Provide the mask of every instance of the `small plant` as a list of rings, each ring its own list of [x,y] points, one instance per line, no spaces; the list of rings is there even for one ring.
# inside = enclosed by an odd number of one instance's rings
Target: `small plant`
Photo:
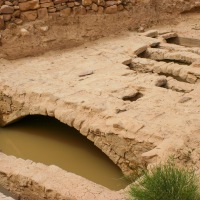
[[[173,162],[167,162],[166,164],[160,165],[153,169],[149,172],[145,172],[142,178],[137,183],[132,185],[130,191],[130,195],[132,200],[200,200],[200,195],[198,190],[197,179],[193,170],[182,169],[175,166]]]

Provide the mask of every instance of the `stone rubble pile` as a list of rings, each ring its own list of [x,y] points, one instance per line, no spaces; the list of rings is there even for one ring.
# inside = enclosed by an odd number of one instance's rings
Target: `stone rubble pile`
[[[113,14],[124,10],[130,10],[135,3],[134,0],[0,0],[0,29],[4,29],[6,22],[10,21],[16,23],[14,24],[21,25],[25,21],[33,21],[37,19],[45,19],[52,15],[52,17],[57,16],[66,17],[72,14],[75,15],[95,14],[96,13],[101,14],[105,13],[106,14]]]

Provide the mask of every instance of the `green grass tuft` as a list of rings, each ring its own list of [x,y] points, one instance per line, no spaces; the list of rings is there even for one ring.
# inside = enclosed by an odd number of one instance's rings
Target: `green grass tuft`
[[[138,200],[200,200],[200,195],[198,189],[197,179],[193,170],[182,169],[177,167],[173,164],[173,163],[169,162],[167,164],[161,165],[158,166],[149,172],[144,172],[144,176],[138,181],[138,183],[132,185],[130,191],[130,193],[131,199]]]

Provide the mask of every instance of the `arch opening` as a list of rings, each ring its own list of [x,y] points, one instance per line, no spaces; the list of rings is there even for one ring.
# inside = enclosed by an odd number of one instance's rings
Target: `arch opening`
[[[76,130],[58,121],[57,119],[50,117],[38,115],[31,115],[23,118],[19,121],[3,128],[1,128],[0,135],[0,147],[3,153],[25,159],[29,159],[35,162],[40,162],[49,165],[56,165],[67,171],[77,174],[113,190],[118,190],[126,187],[130,183],[122,177],[123,175],[117,165],[116,165],[99,149],[90,141]]]

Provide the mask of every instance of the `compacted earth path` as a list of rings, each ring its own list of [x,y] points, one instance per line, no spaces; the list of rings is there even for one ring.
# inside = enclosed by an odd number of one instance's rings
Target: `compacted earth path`
[[[125,35],[98,40],[70,50],[53,51],[37,57],[28,57],[15,60],[1,59],[0,76],[0,125],[4,126],[27,115],[39,114],[54,117],[66,124],[73,127],[90,140],[108,156],[125,174],[136,173],[140,169],[165,160],[172,156],[178,163],[194,167],[198,174],[200,170],[200,136],[200,47],[187,47],[166,42],[171,41],[180,34],[176,32],[159,29],[140,33],[129,32]],[[61,179],[63,171],[52,166],[48,167],[43,165],[21,160],[1,154],[0,159],[1,170],[0,177],[4,177],[5,182],[9,183],[8,175],[14,170],[13,183],[15,178],[22,180],[21,188],[29,188],[32,184],[37,192],[48,194],[49,199],[53,199],[55,194],[52,188],[56,186],[56,191],[62,190],[58,199],[64,196],[68,199],[125,199],[124,191],[112,192],[101,186],[95,185],[94,187],[84,179],[81,186],[76,188],[79,195],[64,189],[63,183],[71,180],[68,176],[80,181],[75,175],[67,174]],[[21,173],[20,166],[26,166],[41,175],[31,175],[34,181],[30,182],[27,171]],[[60,182],[54,177],[52,182],[48,180],[49,174],[57,172]],[[11,162],[18,166],[16,170],[6,167]],[[40,169],[45,173],[42,177]],[[84,188],[88,183],[90,188]],[[20,194],[15,187],[15,192]],[[32,195],[36,195],[32,189]],[[46,185],[41,189],[42,184]]]

